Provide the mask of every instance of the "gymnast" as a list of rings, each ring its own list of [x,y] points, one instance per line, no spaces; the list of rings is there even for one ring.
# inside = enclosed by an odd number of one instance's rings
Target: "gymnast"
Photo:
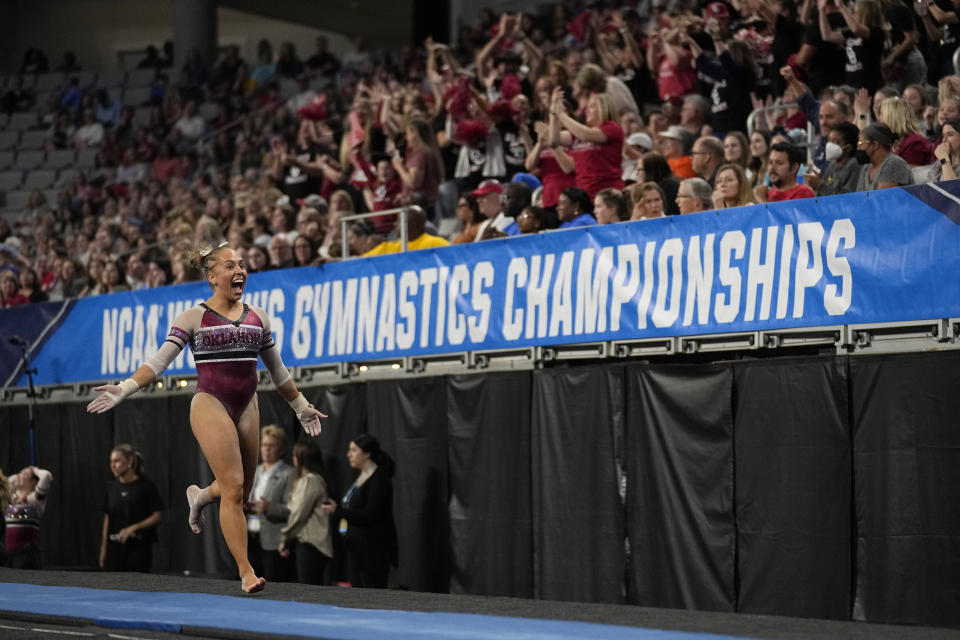
[[[155,380],[189,343],[193,352],[198,376],[196,393],[191,402],[190,415],[191,428],[216,479],[204,489],[192,484],[186,491],[189,508],[189,524],[194,533],[200,533],[203,526],[202,508],[211,502],[220,501],[219,518],[224,537],[237,565],[243,591],[248,593],[261,592],[267,581],[256,575],[247,557],[247,533],[243,505],[251,493],[259,447],[259,412],[257,400],[257,356],[262,360],[279,392],[289,403],[307,434],[314,437],[321,432],[320,419],[328,417],[314,408],[298,390],[283,362],[270,332],[269,318],[264,310],[243,304],[242,297],[247,275],[242,255],[225,243],[214,249],[208,248],[192,252],[191,263],[205,273],[214,294],[205,302],[178,315],[161,348],[129,377],[118,384],[97,387],[94,391],[103,392],[87,405],[87,412],[104,414],[127,397]]]

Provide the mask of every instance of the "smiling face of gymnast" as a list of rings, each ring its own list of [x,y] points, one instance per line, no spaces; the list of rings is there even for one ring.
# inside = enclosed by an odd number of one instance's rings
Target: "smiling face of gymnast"
[[[229,246],[216,251],[215,258],[216,262],[207,274],[207,279],[214,291],[214,297],[220,296],[226,302],[232,304],[241,301],[247,277],[245,262],[241,254]]]

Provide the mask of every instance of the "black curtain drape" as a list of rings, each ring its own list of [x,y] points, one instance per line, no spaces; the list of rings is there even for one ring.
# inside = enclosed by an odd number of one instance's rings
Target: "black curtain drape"
[[[64,491],[64,484],[54,470],[62,467],[64,446],[69,449],[73,444],[66,444],[61,436],[62,407],[55,405],[37,405],[35,442],[36,448],[36,465],[54,473],[54,481],[48,494],[43,526],[40,531],[44,567],[65,565],[64,555],[70,553],[66,545],[73,541],[64,541],[64,530],[69,531],[72,536],[73,522],[65,521],[61,505],[72,497],[69,491]],[[25,423],[22,429],[23,436],[29,443],[29,424]],[[29,463],[28,453],[17,468],[10,471],[15,472]],[[89,529],[85,527],[81,535],[86,544],[89,537]],[[101,513],[98,503],[96,513]],[[101,539],[97,531],[97,543]]]
[[[626,535],[617,456],[624,421],[623,368],[590,366],[536,371],[533,375],[532,402],[532,474],[535,596],[544,599],[618,603],[624,600]]]
[[[316,440],[322,448],[328,492],[334,500],[339,500],[355,479],[357,473],[347,464],[346,453],[350,442],[357,434],[367,432],[366,386],[362,384],[345,384],[336,386],[312,388],[303,390],[308,400],[330,417],[323,421],[323,430]],[[328,579],[335,581],[347,580],[346,559],[346,550],[341,536],[337,534],[339,522],[331,516],[330,526],[333,533],[334,557],[328,568]],[[292,411],[287,407],[286,411],[292,415]],[[297,429],[303,430],[298,424]]]
[[[400,555],[399,567],[391,580],[402,586],[419,591],[447,592],[449,585],[449,552],[447,432],[446,383],[442,376],[409,380],[372,382],[367,385],[367,409],[369,433],[379,439],[382,448],[396,461],[396,474],[394,480],[394,515],[398,532]]]
[[[44,425],[43,432],[49,435],[49,441],[38,447],[38,463],[56,465],[47,467],[54,475],[52,491],[41,528],[41,535],[46,566],[96,567],[102,534],[103,508],[106,482],[109,477],[109,456],[113,443],[113,424],[109,416],[88,414],[81,403],[68,405],[45,405],[45,414],[51,421]],[[55,441],[59,441],[59,460],[47,455],[56,445]],[[54,423],[53,412],[59,413]]]
[[[627,462],[628,528],[632,553],[632,576],[631,602],[647,606],[723,611],[734,611],[735,537],[733,514],[733,426],[731,400],[733,373],[728,365],[664,365],[627,367]]]
[[[394,508],[400,539],[400,567],[391,582],[411,589],[646,605],[960,627],[960,505],[955,489],[960,483],[960,395],[955,392],[960,351],[923,354],[775,359],[711,364],[560,365],[535,371],[394,380],[304,389],[307,398],[330,416],[321,435],[331,493],[339,497],[355,476],[343,454],[356,433],[371,432],[397,462]],[[207,530],[197,537],[187,529],[184,489],[193,482],[203,486],[214,479],[188,425],[190,396],[153,396],[144,392],[105,416],[88,415],[82,402],[40,405],[36,422],[37,463],[55,474],[41,535],[46,567],[92,568],[97,564],[109,451],[118,442],[137,445],[168,506],[155,555],[154,571],[188,571],[234,577],[236,570],[219,530],[216,506],[206,510]],[[29,462],[27,406],[0,406],[0,462],[5,473],[15,473]],[[260,393],[261,424],[279,423],[295,441],[302,431],[286,402],[274,392]],[[343,576],[335,562],[330,577]]]
[[[194,535],[189,530],[185,488],[195,480],[171,474],[171,430],[189,429],[187,414],[171,414],[170,397],[147,402],[123,402],[109,415],[114,421],[113,445],[128,443],[140,452],[144,464],[143,472],[156,486],[166,508],[162,522],[158,527],[158,544],[154,545],[153,562],[158,569],[170,567],[170,552]],[[104,477],[109,481],[112,477],[108,469]],[[109,453],[103,455],[105,468]],[[213,513],[216,508],[209,508],[208,512]]]
[[[851,586],[852,466],[848,408],[846,360],[830,357],[748,362],[735,364],[735,407],[736,506],[739,589],[738,610],[742,612],[839,619],[850,619]]]
[[[28,406],[19,405],[0,408],[4,413],[0,415],[5,420],[3,429],[5,440],[0,442],[6,446],[0,454],[6,458],[1,460],[5,463],[3,470],[5,475],[14,474],[30,463],[29,427]],[[38,450],[42,443],[36,442]]]
[[[960,626],[960,471],[960,396],[957,392],[960,352],[936,353],[857,358],[850,361],[853,416],[857,546],[857,577],[854,619],[881,622]]]
[[[478,595],[497,595],[519,597],[533,597],[533,566],[531,494],[530,372],[517,372],[484,376],[466,375],[449,377],[447,383],[450,494],[449,503],[451,562],[451,592]]]

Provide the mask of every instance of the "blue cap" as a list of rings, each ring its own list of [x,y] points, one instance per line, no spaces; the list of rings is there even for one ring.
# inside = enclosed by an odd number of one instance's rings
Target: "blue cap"
[[[514,175],[511,182],[522,182],[534,190],[541,187],[541,181],[535,176],[529,173],[520,172]]]

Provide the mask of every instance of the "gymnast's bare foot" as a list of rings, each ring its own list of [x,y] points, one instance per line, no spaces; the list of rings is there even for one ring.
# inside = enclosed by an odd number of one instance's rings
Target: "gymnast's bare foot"
[[[202,532],[205,522],[202,512],[203,505],[200,500],[202,491],[197,485],[190,485],[186,491],[186,495],[189,507],[189,525],[194,534],[199,534]]]
[[[250,594],[256,593],[261,591],[265,588],[266,582],[265,578],[261,577],[257,577],[252,573],[246,578],[242,578],[242,589],[245,593]]]

